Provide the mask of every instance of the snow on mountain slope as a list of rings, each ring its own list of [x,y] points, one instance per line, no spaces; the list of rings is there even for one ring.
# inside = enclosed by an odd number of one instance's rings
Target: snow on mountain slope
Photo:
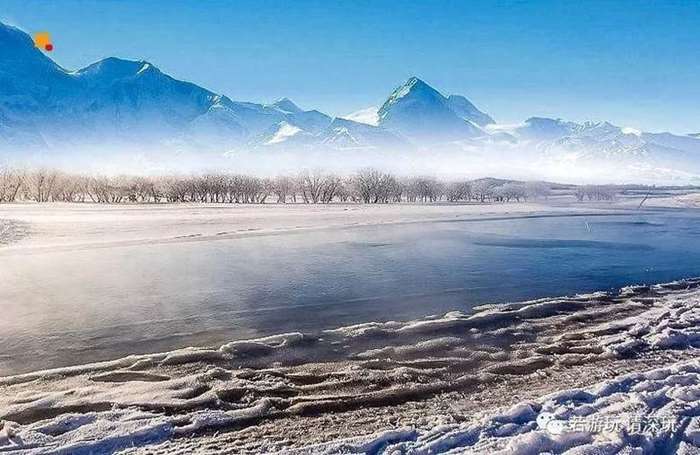
[[[404,140],[388,131],[378,127],[341,118],[336,118],[321,135],[321,140],[323,144],[328,145],[343,149],[348,148],[380,148],[390,150],[394,150],[398,148],[410,149],[409,145]]]
[[[365,124],[373,126],[378,126],[379,121],[378,110],[379,108],[376,106],[372,106],[367,108],[359,110],[344,116],[342,118],[356,122]]]
[[[308,111],[304,111],[290,115],[288,120],[298,125],[306,131],[316,134],[321,132],[327,128],[331,124],[332,118],[322,112],[315,110]]]
[[[417,143],[423,143],[427,144],[469,138],[483,135],[483,131],[477,126],[476,120],[483,121],[483,115],[473,119],[468,116],[466,119],[457,114],[449,105],[460,105],[459,101],[448,102],[446,98],[436,90],[418,78],[413,77],[394,91],[381,107],[378,112],[380,126],[405,137]],[[460,114],[468,114],[467,109],[461,109]]]
[[[577,126],[574,122],[567,122],[560,119],[554,119],[538,117],[531,117],[525,121],[523,125],[518,126],[511,131],[520,138],[539,141],[557,139],[571,134],[576,130]]]
[[[283,142],[290,138],[294,137],[302,132],[301,128],[295,126],[286,122],[281,122],[277,127],[275,132],[272,136],[266,143],[271,144]]]
[[[459,116],[465,120],[473,122],[482,127],[496,122],[490,116],[480,111],[466,98],[460,95],[449,95],[447,99],[447,105]]]
[[[642,170],[645,179],[663,175],[678,183],[696,181],[700,171],[700,134],[676,135],[668,133],[649,133],[604,122],[575,123],[559,119],[532,117],[518,125],[500,125],[461,95],[446,96],[414,76],[394,91],[379,108],[367,108],[336,120],[318,110],[304,110],[286,97],[270,104],[235,101],[189,82],[178,80],[162,72],[150,62],[110,57],[76,71],[65,70],[36,48],[28,35],[20,30],[0,23],[0,159],[31,156],[64,158],[64,162],[72,162],[75,156],[93,157],[96,149],[107,159],[114,156],[114,151],[160,159],[176,153],[214,153],[221,157],[234,153],[273,148],[302,153],[312,149],[322,157],[326,151],[352,149],[380,150],[392,153],[416,153],[414,159],[436,162],[431,156],[485,170],[496,160],[518,168],[518,172],[556,170],[556,174],[537,176],[551,179],[582,175],[608,175],[595,170],[608,168],[612,177],[628,174],[630,180]]]
[[[315,134],[320,132],[328,126],[332,119],[328,115],[316,110],[310,110],[306,111],[300,108],[288,98],[282,98],[269,106],[284,114],[286,121],[292,123],[306,131]]]
[[[162,73],[150,63],[112,58],[106,59],[75,72],[69,72],[57,65],[35,47],[30,37],[20,30],[0,24],[0,113],[13,123],[14,137],[42,137],[42,143],[23,143],[24,147],[30,150],[42,146],[49,148],[75,145],[108,140],[116,142],[126,141],[147,142],[180,133],[187,124],[209,110],[215,98],[214,94],[193,84],[176,80]]]
[[[641,133],[640,136],[648,143],[652,143],[660,146],[667,147],[694,153],[700,154],[700,136],[695,137],[674,135],[669,133]]]
[[[306,148],[316,142],[315,136],[311,133],[288,121],[285,120],[273,125],[260,135],[253,138],[250,142],[250,147],[258,147],[284,149],[303,147]]]
[[[215,94],[193,84],[177,80],[163,73],[155,66],[147,62],[109,58],[74,73],[82,83],[81,97],[73,103],[79,107],[74,119],[85,125],[92,124],[96,132],[158,139],[158,135],[177,134],[184,130],[191,122],[209,111],[218,100]],[[66,111],[70,112],[70,108],[66,106]]]
[[[521,155],[528,155],[538,162],[538,168],[559,168],[563,175],[575,175],[578,170],[594,176],[597,167],[599,176],[608,174],[610,179],[617,178],[652,180],[656,179],[668,181],[695,181],[700,173],[700,140],[689,136],[678,136],[667,133],[644,133],[635,129],[619,127],[608,122],[585,122],[580,124],[557,119],[534,117],[519,125],[490,125],[485,129],[493,136],[497,134],[507,134],[516,139],[516,147]]]
[[[261,134],[275,124],[289,119],[312,132],[321,132],[330,122],[331,118],[317,111],[303,111],[287,99],[271,105],[237,102],[191,83],[175,79],[163,73],[150,62],[108,58],[73,72],[64,70],[36,48],[28,35],[18,29],[0,24],[0,147],[21,146],[27,149],[58,148],[62,146],[90,146],[107,143],[140,146],[162,145],[173,139],[194,147],[229,147],[242,144],[251,137]]]
[[[29,106],[25,104],[30,97],[37,104],[48,103],[54,95],[66,95],[78,85],[74,77],[57,65],[36,48],[32,40],[28,35],[17,28],[0,23],[0,94],[3,103],[18,108],[27,108],[31,109],[38,106],[33,105]]]
[[[291,114],[303,112],[301,108],[300,108],[288,98],[285,97],[278,100],[274,103],[271,106],[287,114]]]

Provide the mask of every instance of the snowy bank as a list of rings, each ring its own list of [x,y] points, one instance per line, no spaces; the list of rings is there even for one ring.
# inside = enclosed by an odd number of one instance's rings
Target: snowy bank
[[[484,416],[469,424],[438,425],[433,428],[420,431],[411,428],[381,432],[369,437],[344,440],[278,452],[289,455],[352,454],[380,453],[385,454],[430,454],[455,453],[536,455],[541,453],[592,454],[600,455],[630,453],[649,454],[671,453],[688,454],[700,453],[700,362],[695,360],[675,364],[642,373],[624,375],[586,389],[567,390],[551,394],[535,401],[521,403],[503,412]]]
[[[365,453],[439,453],[456,446],[479,454],[512,449],[526,454],[544,450],[560,453],[573,446],[595,446],[607,454],[624,447],[693,447],[697,442],[695,414],[699,398],[698,365],[692,360],[700,343],[697,326],[700,321],[700,279],[662,285],[627,288],[617,293],[598,293],[477,308],[473,313],[453,312],[416,321],[357,324],[312,335],[293,333],[227,344],[217,348],[191,348],[159,354],[134,356],[109,362],[0,378],[0,418],[3,422],[0,453],[113,453],[120,450],[171,453],[184,443],[188,454],[200,444],[212,444],[203,452],[216,453],[237,444],[236,452]],[[628,416],[633,411],[644,418],[664,414],[678,419],[677,426],[665,433],[647,437],[594,432],[549,434],[538,427],[538,417],[570,421],[573,417]],[[453,399],[447,412],[434,407],[419,410],[430,418],[405,427],[404,411],[410,403],[434,403],[458,393],[463,403]],[[306,420],[345,414],[324,431],[309,432]],[[529,391],[517,381],[527,381],[546,396],[512,402],[507,398]],[[568,374],[570,383],[584,386],[573,391],[559,392]],[[478,393],[487,397],[476,412],[468,411]],[[288,437],[280,442],[268,438],[270,427]],[[348,440],[349,423],[358,434],[382,433]],[[494,410],[509,402],[517,405],[505,413]],[[366,409],[375,410],[364,421],[355,417]],[[608,381],[594,387],[604,372]]]

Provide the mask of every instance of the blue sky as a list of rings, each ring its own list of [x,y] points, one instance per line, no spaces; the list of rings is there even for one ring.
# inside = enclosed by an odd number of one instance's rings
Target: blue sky
[[[672,1],[393,1],[375,0],[321,1],[299,0],[277,1],[156,1],[0,0],[0,19],[30,32],[46,30],[52,33],[56,48],[51,57],[71,70],[108,56],[149,60],[174,77],[189,80],[237,100],[270,101],[286,95],[302,106],[338,115],[381,103],[394,87],[414,74],[445,93],[463,94],[502,123],[515,123],[533,115],[560,117],[572,120],[609,120],[616,124],[653,131],[700,132],[700,0]]]

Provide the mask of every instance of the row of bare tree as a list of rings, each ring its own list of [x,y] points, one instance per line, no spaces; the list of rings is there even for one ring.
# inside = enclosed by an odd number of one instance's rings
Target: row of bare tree
[[[611,201],[615,199],[617,191],[614,186],[606,185],[586,185],[575,188],[574,195],[579,202],[583,202],[584,200],[593,201]]]
[[[321,171],[303,172],[295,176],[281,176],[269,178],[223,173],[210,173],[188,176],[91,176],[66,173],[49,169],[38,169],[21,171],[0,167],[0,202],[23,200],[42,202],[149,203],[176,202],[227,203],[303,202],[308,203],[353,202],[364,203],[427,202],[447,201],[451,202],[522,201],[531,198],[546,198],[551,192],[550,186],[539,182],[519,183],[513,182],[501,183],[488,179],[470,181],[444,182],[432,177],[399,178],[391,174],[375,169],[364,169],[345,177]]]

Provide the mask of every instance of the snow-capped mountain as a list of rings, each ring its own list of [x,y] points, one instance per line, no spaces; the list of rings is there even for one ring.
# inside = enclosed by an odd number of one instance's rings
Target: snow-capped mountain
[[[304,111],[295,104],[289,98],[283,98],[270,105],[284,114],[287,121],[297,126],[307,132],[316,134],[324,130],[331,123],[332,118],[322,112],[315,110]]]
[[[419,143],[432,143],[476,137],[484,134],[480,126],[484,126],[489,123],[494,123],[490,117],[480,111],[464,97],[454,95],[450,98],[446,98],[436,90],[418,78],[412,77],[406,83],[395,89],[378,111],[378,125],[388,130]]]
[[[379,121],[378,112],[379,107],[375,106],[371,106],[351,113],[343,116],[342,118],[369,125],[374,126],[378,126]]]
[[[459,95],[449,95],[447,98],[447,105],[453,112],[466,121],[471,122],[483,127],[489,124],[493,124],[496,122],[489,115],[482,112],[467,99],[463,96]]]
[[[628,158],[639,158],[648,157],[656,159],[687,160],[693,161],[700,156],[700,140],[687,136],[678,136],[667,133],[646,133],[630,128],[620,127],[607,122],[586,122],[579,124],[558,119],[530,118],[521,125],[509,129],[508,133],[515,137],[522,143],[528,143],[540,149],[545,149],[550,153],[556,154],[562,151],[591,159],[605,159],[624,160]]]
[[[30,37],[16,28],[0,24],[0,150],[20,147],[51,150],[67,146],[91,146],[102,143],[149,146],[166,145],[174,141],[198,148],[233,147],[261,134],[276,124],[285,121],[317,134],[330,124],[332,118],[317,111],[304,111],[287,99],[268,105],[233,101],[194,84],[171,78],[150,62],[108,58],[76,71],[69,71],[59,66],[35,47]]]
[[[542,173],[544,179],[583,173],[586,168],[593,177],[607,167],[612,178],[626,170],[652,179],[662,174],[669,179],[695,179],[700,173],[700,133],[681,135],[666,133],[649,133],[604,122],[575,122],[534,116],[517,125],[500,125],[461,94],[446,96],[414,76],[394,90],[378,108],[370,108],[336,119],[317,110],[303,110],[287,97],[269,104],[234,101],[197,85],[168,76],[150,62],[108,58],[73,72],[63,68],[35,47],[31,38],[23,31],[0,23],[0,159],[31,155],[109,157],[117,150],[157,160],[181,161],[185,152],[195,159],[203,152],[230,157],[232,153],[285,151],[317,157],[372,159],[378,156],[407,156],[414,169],[429,166],[443,159],[481,170],[497,163],[496,172],[508,164],[524,172],[529,169]],[[448,166],[451,173],[460,166]]]
[[[401,138],[387,130],[379,127],[361,123],[346,119],[336,118],[323,133],[322,138],[322,143],[326,145],[331,145],[337,148],[360,148],[364,149],[373,148],[392,150],[402,148],[405,150],[411,149],[411,145]]]
[[[249,143],[250,147],[265,146],[274,146],[282,144],[295,147],[311,145],[315,142],[313,134],[286,120],[273,125],[260,135],[253,137]]]

